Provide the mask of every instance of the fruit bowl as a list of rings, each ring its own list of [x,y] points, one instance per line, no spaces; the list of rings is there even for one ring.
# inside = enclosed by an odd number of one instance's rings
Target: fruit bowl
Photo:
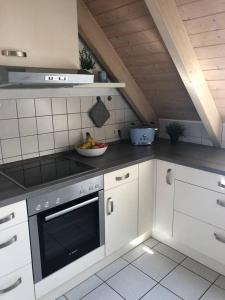
[[[83,149],[79,147],[75,147],[76,150],[80,155],[88,157],[95,157],[100,156],[104,154],[108,147],[108,145],[105,145],[105,147],[90,149]]]

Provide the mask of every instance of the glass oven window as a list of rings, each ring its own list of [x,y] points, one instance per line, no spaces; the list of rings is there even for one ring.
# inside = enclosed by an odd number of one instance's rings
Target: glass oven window
[[[98,194],[96,193],[73,201],[68,204],[66,204],[42,214],[38,215],[38,223],[40,246],[42,269],[42,274],[43,278],[58,270],[63,267],[100,246],[99,206]]]

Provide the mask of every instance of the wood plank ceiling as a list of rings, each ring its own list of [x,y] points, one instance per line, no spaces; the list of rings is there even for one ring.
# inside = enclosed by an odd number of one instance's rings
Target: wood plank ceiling
[[[177,7],[186,29],[201,66],[215,102],[224,122],[225,120],[225,1],[221,0],[200,0],[196,1],[190,0],[176,0]]]
[[[108,1],[102,0],[84,0],[89,9],[105,33],[130,72],[134,77],[139,86],[143,91],[145,95],[152,105],[159,118],[182,119],[197,120],[199,117],[191,100],[169,55],[154,24],[153,20],[143,0],[112,0]],[[179,5],[189,1],[187,0],[179,0]]]

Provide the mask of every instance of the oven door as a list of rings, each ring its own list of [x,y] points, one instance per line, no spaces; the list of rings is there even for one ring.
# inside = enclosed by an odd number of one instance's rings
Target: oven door
[[[77,199],[53,209],[44,212],[30,218],[30,230],[38,232],[38,241],[31,238],[32,254],[35,283],[56,271],[62,268],[77,259],[99,247],[104,244],[104,211],[103,192],[102,191]],[[31,231],[31,237],[35,233]]]

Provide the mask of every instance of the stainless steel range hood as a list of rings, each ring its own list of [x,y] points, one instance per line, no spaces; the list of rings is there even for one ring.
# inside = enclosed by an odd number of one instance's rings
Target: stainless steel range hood
[[[94,75],[90,74],[80,74],[76,71],[63,69],[56,69],[34,68],[12,67],[0,66],[0,88],[43,88],[70,87],[75,85],[90,84],[94,82]]]

